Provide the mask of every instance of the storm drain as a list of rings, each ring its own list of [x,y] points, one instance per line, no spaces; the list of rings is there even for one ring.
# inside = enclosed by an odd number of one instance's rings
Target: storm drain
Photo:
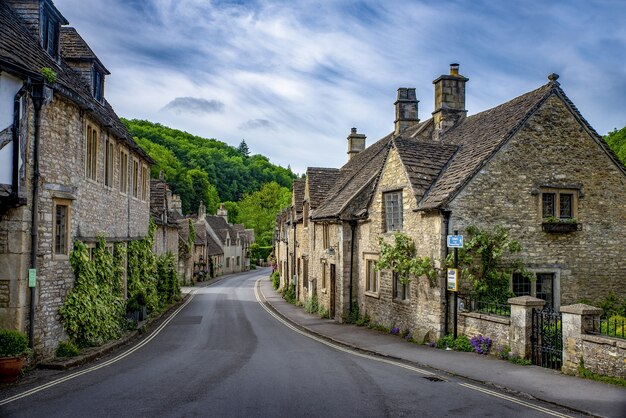
[[[447,381],[439,377],[432,375],[428,375],[430,376],[424,376],[425,379],[435,382],[444,382]]]

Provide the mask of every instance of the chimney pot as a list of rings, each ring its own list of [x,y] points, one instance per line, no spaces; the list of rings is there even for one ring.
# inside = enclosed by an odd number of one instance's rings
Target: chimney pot
[[[459,75],[459,64],[457,63],[453,63],[451,64],[450,65],[450,75],[457,76]]]

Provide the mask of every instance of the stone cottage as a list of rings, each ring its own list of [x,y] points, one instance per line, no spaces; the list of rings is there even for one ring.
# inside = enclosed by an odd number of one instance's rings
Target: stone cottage
[[[179,222],[182,218],[180,211],[180,207],[175,203],[181,201],[178,196],[173,195],[164,179],[150,179],[150,214],[156,226],[154,237],[153,251],[155,255],[162,255],[170,252],[178,261],[179,247]]]
[[[105,81],[108,71],[75,29],[63,27],[69,23],[50,0],[1,0],[0,8],[0,327],[27,330],[37,351],[44,355],[51,353],[65,336],[57,311],[75,282],[68,258],[75,239],[93,245],[99,236],[104,236],[108,243],[123,242],[147,236],[150,199],[149,167],[152,161],[133,140],[105,98]]]
[[[393,132],[366,148],[364,136],[353,129],[348,137],[348,162],[335,173],[320,203],[313,209],[304,197],[302,211],[309,211],[307,234],[296,241],[308,240],[309,282],[315,281],[315,288],[301,294],[301,300],[315,292],[323,305],[337,318],[355,303],[376,322],[412,330],[417,338],[435,339],[444,331],[449,298],[444,287],[442,260],[447,257],[446,236],[456,229],[462,234],[469,225],[491,230],[496,224],[506,227],[523,248],[520,256],[526,268],[534,273],[533,279],[515,275],[510,287],[514,294],[537,296],[554,308],[583,299],[599,302],[611,291],[620,296],[626,295],[622,285],[626,270],[626,243],[618,238],[626,232],[626,169],[570,101],[558,83],[556,74],[550,75],[547,84],[492,109],[467,117],[465,106],[465,87],[469,79],[459,74],[458,65],[452,64],[449,73],[434,80],[435,109],[430,118],[420,122],[415,88],[398,88]],[[395,231],[404,232],[415,242],[418,256],[431,258],[441,275],[435,284],[423,277],[405,285],[388,271],[376,271],[374,265],[380,254],[379,237],[391,243]],[[307,178],[309,194],[316,181]]]

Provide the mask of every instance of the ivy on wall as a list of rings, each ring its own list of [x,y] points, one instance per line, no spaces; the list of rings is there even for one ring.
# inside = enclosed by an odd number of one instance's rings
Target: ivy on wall
[[[416,257],[416,248],[412,239],[405,234],[397,231],[394,235],[394,243],[390,244],[381,238],[379,239],[380,253],[379,259],[376,263],[376,270],[389,269],[396,273],[403,284],[408,284],[413,277],[418,277],[425,276],[429,279],[431,286],[435,286],[438,273],[429,257]]]

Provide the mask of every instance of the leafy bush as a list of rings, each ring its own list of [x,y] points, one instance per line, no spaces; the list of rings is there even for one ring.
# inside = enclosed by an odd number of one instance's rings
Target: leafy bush
[[[319,304],[318,299],[316,294],[313,294],[313,296],[307,299],[306,303],[305,304],[305,310],[309,313],[313,314],[317,314],[319,310]]]
[[[437,344],[436,343],[437,348],[439,348],[443,349],[448,348],[453,349],[454,347],[454,339],[453,334],[448,334],[438,339]]]
[[[504,346],[503,348],[502,346],[498,352],[498,355],[500,359],[507,360],[509,359],[511,351],[511,348],[508,346]]]
[[[605,321],[603,319],[601,322],[601,334],[611,336],[623,338],[626,336],[626,316],[614,315],[610,317]]]
[[[330,313],[328,309],[321,307],[320,307],[318,312],[321,319],[330,319]]]
[[[512,356],[508,358],[508,360],[509,362],[520,365],[532,365],[532,363],[530,360],[516,356]]]
[[[26,354],[30,351],[28,347],[29,343],[28,338],[24,333],[14,330],[0,329],[0,357],[17,357]]]
[[[488,354],[492,344],[492,340],[487,337],[483,337],[482,335],[478,335],[471,339],[471,344],[475,352],[479,354],[484,354],[484,355]]]
[[[174,302],[180,300],[181,294],[175,258],[172,253],[169,252],[156,258],[157,288],[157,293],[161,307],[165,307]]]
[[[468,337],[464,335],[459,335],[461,336],[458,336],[454,343],[454,348],[456,351],[469,352],[475,351]]]
[[[278,289],[280,285],[280,275],[278,271],[275,271],[270,277],[274,289]]]
[[[288,302],[292,304],[295,304],[296,300],[295,288],[292,284],[288,285],[283,294],[283,298]]]
[[[56,357],[74,357],[80,354],[80,350],[75,344],[68,340],[69,341],[61,341],[58,346],[56,352]]]
[[[342,319],[344,323],[349,324],[354,324],[359,320],[360,314],[359,306],[357,302],[352,302],[351,310],[347,313],[342,313]]]

